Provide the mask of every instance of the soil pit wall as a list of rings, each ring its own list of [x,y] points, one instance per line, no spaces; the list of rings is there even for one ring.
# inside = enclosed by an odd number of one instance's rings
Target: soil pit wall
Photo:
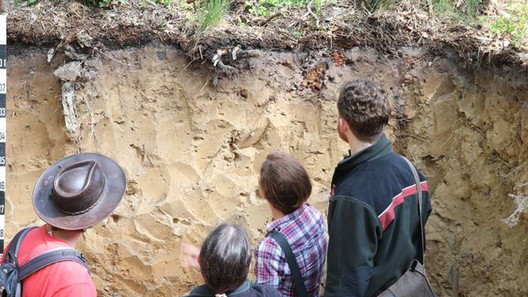
[[[44,50],[20,49],[9,56],[8,81],[8,194],[6,231],[9,239],[20,227],[40,223],[32,210],[31,194],[34,183],[42,171],[64,155],[79,152],[99,152],[110,156],[123,166],[128,179],[126,195],[114,215],[85,233],[78,247],[87,256],[100,296],[178,296],[202,282],[199,273],[181,266],[180,245],[184,243],[200,244],[212,227],[225,220],[240,223],[248,229],[254,243],[263,236],[270,216],[267,204],[256,195],[259,166],[267,153],[278,150],[291,153],[306,166],[315,185],[310,202],[325,214],[332,170],[348,149],[337,138],[335,101],[340,85],[353,78],[369,78],[381,82],[391,97],[395,112],[387,133],[395,141],[395,149],[407,155],[428,176],[432,190],[434,212],[427,226],[428,241],[427,268],[439,296],[528,296],[528,246],[525,241],[528,225],[522,214],[518,223],[509,228],[503,221],[517,208],[509,194],[525,195],[528,189],[521,185],[528,182],[527,157],[528,128],[526,124],[527,78],[508,69],[465,72],[446,58],[430,56],[418,48],[401,48],[399,58],[388,58],[375,52],[356,48],[343,53],[347,64],[340,67],[320,53],[268,53],[249,60],[248,68],[241,76],[217,78],[207,65],[190,65],[186,56],[174,48],[158,45],[150,46],[109,52],[89,63],[96,69],[96,76],[77,87],[75,104],[78,132],[72,140],[65,130],[60,98],[61,82],[52,74],[65,58],[58,56],[49,64]],[[304,72],[321,61],[329,64],[324,76],[325,86],[319,94],[302,87]]]

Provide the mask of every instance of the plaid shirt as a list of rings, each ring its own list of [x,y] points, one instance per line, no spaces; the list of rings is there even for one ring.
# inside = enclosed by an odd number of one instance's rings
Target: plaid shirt
[[[267,232],[276,231],[282,233],[286,238],[292,249],[299,266],[305,285],[310,296],[319,296],[319,287],[323,273],[323,268],[326,256],[327,246],[327,241],[324,221],[320,212],[311,205],[307,204],[291,213],[267,225]],[[256,283],[267,284],[278,289],[282,296],[294,296],[296,295],[290,270],[286,260],[285,255],[277,242],[272,237],[266,237],[259,242],[255,254],[256,264],[255,269],[256,279]]]

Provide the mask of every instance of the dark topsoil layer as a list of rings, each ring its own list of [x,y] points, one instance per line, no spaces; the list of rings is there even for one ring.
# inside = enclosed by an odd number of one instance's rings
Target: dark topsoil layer
[[[218,25],[205,31],[200,30],[191,12],[152,6],[146,8],[118,7],[111,10],[89,8],[75,1],[53,1],[39,3],[33,6],[12,6],[8,12],[8,42],[12,44],[40,46],[60,51],[66,49],[68,45],[73,46],[79,51],[88,54],[102,53],[106,50],[157,42],[178,46],[194,60],[212,59],[214,55],[227,48],[227,53],[235,49],[240,56],[255,50],[322,52],[335,60],[339,60],[341,50],[358,46],[375,48],[379,53],[396,56],[400,55],[398,49],[405,47],[423,47],[433,54],[456,59],[469,68],[488,66],[528,71],[528,53],[522,52],[491,35],[485,36],[478,30],[467,26],[443,23],[430,17],[427,13],[413,6],[401,4],[392,12],[380,12],[370,15],[351,6],[350,1],[338,1],[332,4],[325,4],[319,17],[305,7],[299,7],[264,18],[250,15],[242,3],[236,1],[231,5],[229,15]]]

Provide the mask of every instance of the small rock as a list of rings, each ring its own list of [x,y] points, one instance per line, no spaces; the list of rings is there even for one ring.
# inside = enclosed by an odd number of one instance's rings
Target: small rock
[[[87,70],[82,72],[84,73],[82,74],[84,78],[88,80],[92,79],[96,76],[97,72],[98,71],[92,70]]]
[[[244,97],[242,98],[247,99],[249,94],[248,95],[248,90],[246,89],[241,89],[239,93],[241,97]]]
[[[77,42],[81,48],[86,48],[84,47],[92,48],[93,46],[93,38],[88,34],[84,32],[81,32],[77,34],[76,37]]]
[[[55,50],[54,48],[50,48],[48,51],[47,56],[47,62],[50,63],[53,58],[55,54]]]
[[[70,58],[70,59],[75,60],[85,60],[87,59],[89,55],[81,52],[81,49],[77,49],[75,46],[69,45],[68,45],[65,50],[64,54]]]
[[[102,67],[102,62],[99,60],[86,60],[84,64],[86,68],[87,67],[90,68],[94,68],[96,70],[101,67]]]
[[[55,70],[54,75],[63,81],[75,81],[79,76],[80,78],[82,68],[81,66],[81,62],[77,61],[73,61],[66,64],[60,67]]]
[[[159,51],[156,53],[157,55],[158,60],[166,60],[167,54],[165,51]]]

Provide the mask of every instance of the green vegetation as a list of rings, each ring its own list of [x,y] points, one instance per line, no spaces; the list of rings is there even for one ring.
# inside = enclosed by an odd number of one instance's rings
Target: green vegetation
[[[501,35],[509,36],[517,47],[528,47],[528,3],[510,3],[507,5],[505,13],[499,15],[497,19],[491,23],[490,27],[491,31]]]
[[[35,4],[35,3],[39,1],[37,0],[15,0],[14,3],[16,5],[21,5],[19,4],[27,3],[31,5],[31,4]]]
[[[314,0],[314,7],[316,11],[316,14],[319,15],[321,14],[321,9],[323,1],[324,0]]]
[[[309,7],[314,9],[316,14],[320,15],[321,11],[321,7],[324,0],[250,0],[245,2],[245,6],[247,7],[249,13],[254,14],[252,15],[267,17],[274,13],[287,10],[291,8],[298,7]]]
[[[432,8],[432,12],[439,18],[447,18],[459,20],[463,20],[469,18],[473,18],[477,15],[482,4],[482,0],[467,0],[463,1],[443,0],[427,0],[427,4],[429,8]]]
[[[284,1],[282,0],[257,0],[253,2],[251,2],[247,1],[245,4],[248,9],[249,13],[254,14],[252,15],[267,17],[272,13],[272,11],[282,8],[284,5]]]
[[[202,0],[199,4],[199,11],[198,20],[200,24],[200,29],[204,30],[218,23],[225,15],[230,5],[232,0]]]
[[[421,6],[440,19],[454,19],[458,20],[465,19],[469,17],[473,17],[477,15],[481,6],[482,6],[483,0],[417,0],[413,3]],[[392,6],[402,3],[402,0],[363,0],[355,3],[360,4],[368,13],[373,13],[381,9],[392,10]]]

